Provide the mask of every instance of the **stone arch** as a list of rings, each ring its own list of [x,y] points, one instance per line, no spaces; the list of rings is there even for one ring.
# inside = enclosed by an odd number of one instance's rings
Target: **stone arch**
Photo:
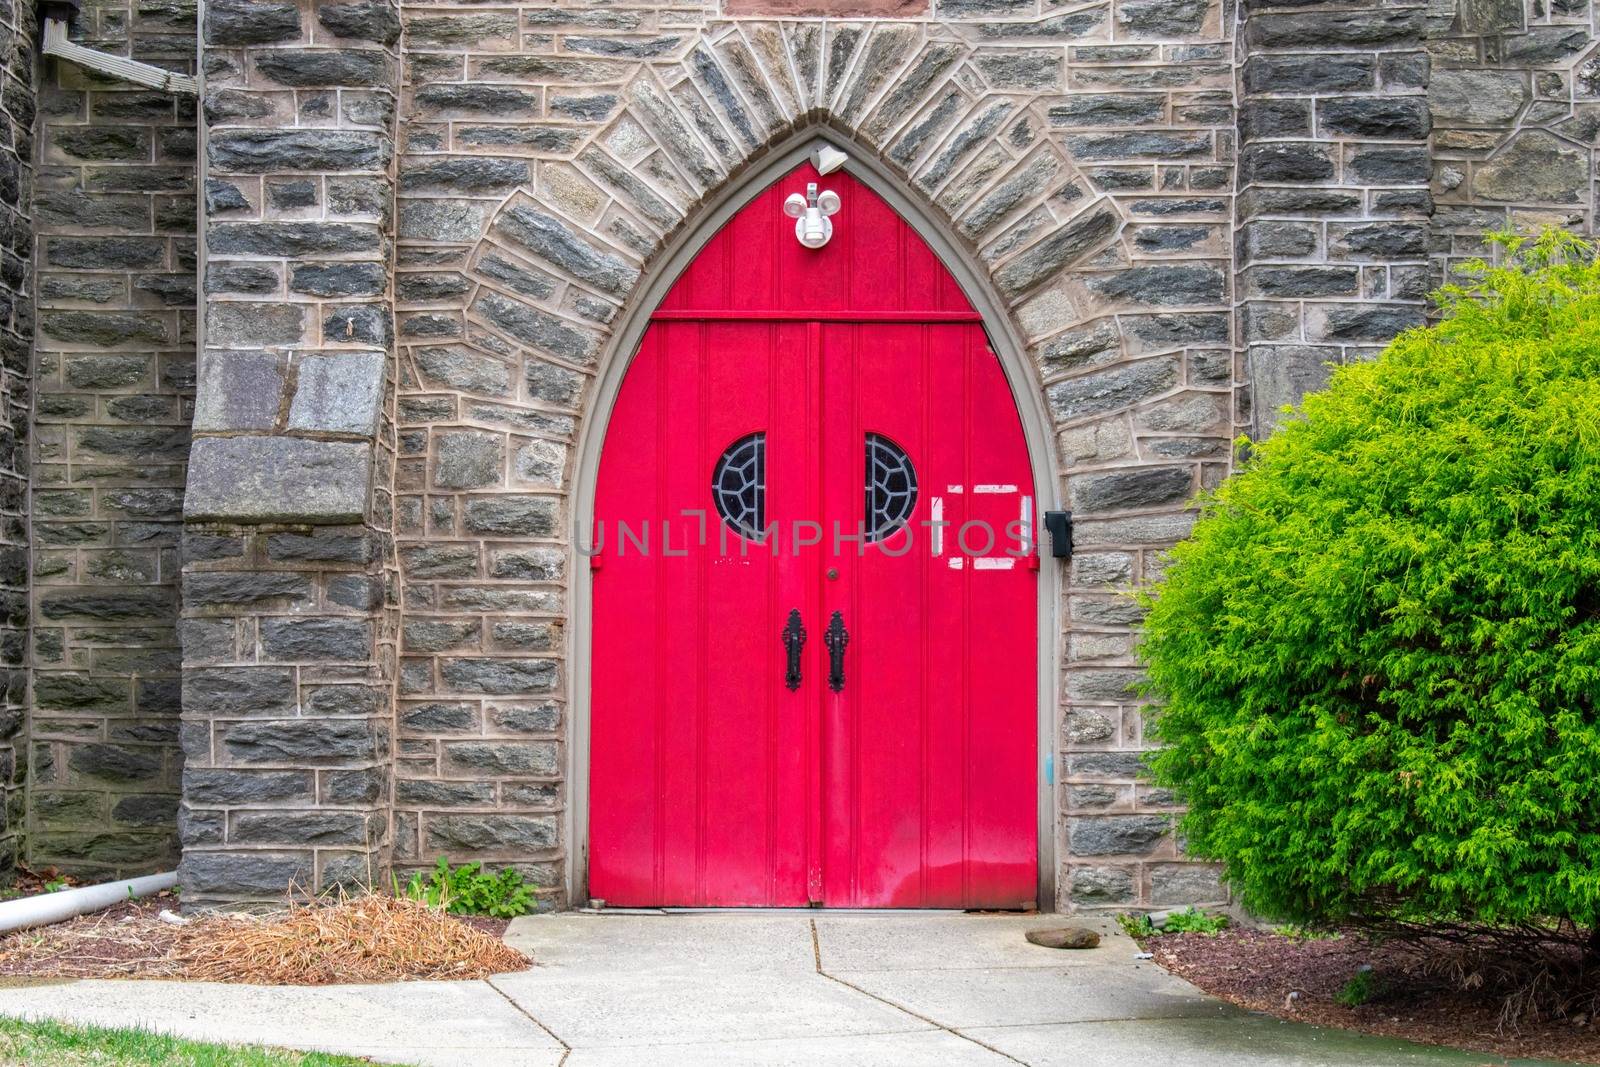
[[[553,140],[535,162],[494,150],[507,134],[486,124],[466,152],[460,127],[473,116],[521,106],[523,79],[587,76],[544,57],[514,55],[469,61],[467,82],[428,82],[405,92],[411,147],[400,163],[398,537],[405,594],[396,790],[396,865],[426,862],[425,847],[502,859],[543,852],[534,876],[576,888],[573,865],[557,867],[575,849],[582,783],[561,773],[572,765],[585,580],[561,535],[583,503],[582,465],[603,436],[605,383],[631,356],[629,329],[647,316],[656,279],[675,277],[674,259],[708,236],[732,189],[759,189],[753,176],[818,134],[842,142],[897,207],[918,218],[997,332],[1020,406],[1032,407],[1037,485],[1051,484],[1080,513],[1082,554],[1048,600],[1060,615],[1041,688],[1049,705],[1042,751],[1057,753],[1065,786],[1040,808],[1047,839],[1073,863],[1054,899],[1114,903],[1146,895],[1153,861],[1175,859],[1160,802],[1135,785],[1141,731],[1130,654],[1133,612],[1103,586],[1130,583],[1156,565],[1154,551],[1186,530],[1184,501],[1226,462],[1233,374],[1223,269],[1193,258],[1170,263],[1135,201],[1117,195],[1114,168],[1090,175],[1087,162],[1191,153],[1199,143],[1220,154],[1216,134],[1055,133],[1049,98],[1021,92],[980,45],[984,30],[929,23],[738,22],[713,22],[652,55],[594,61],[627,74],[615,93],[574,89],[562,106],[596,111],[585,136]],[[491,833],[464,819],[462,835],[433,833],[434,813],[484,804],[503,814]],[[411,740],[445,779],[481,763],[493,795],[435,786],[424,759],[407,766]],[[1161,201],[1162,218],[1213,217],[1221,209],[1202,197]],[[1103,20],[1104,5],[1086,5],[1042,20]],[[507,743],[449,741],[465,732],[516,735]],[[428,144],[433,121],[452,125],[449,143]],[[1219,224],[1189,227],[1203,240],[1221,244]],[[467,612],[484,616],[469,627],[452,621]],[[466,188],[476,200],[433,196]],[[519,783],[517,768],[549,781]],[[1137,853],[1132,866],[1102,859]]]

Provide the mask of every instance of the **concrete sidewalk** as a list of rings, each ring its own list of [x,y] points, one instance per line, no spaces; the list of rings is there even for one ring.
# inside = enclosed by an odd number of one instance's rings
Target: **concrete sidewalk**
[[[517,919],[508,938],[539,961],[535,969],[486,981],[307,988],[250,987],[149,981],[86,981],[0,988],[0,1013],[115,1026],[137,1025],[193,1038],[320,1049],[399,1063],[544,1067],[774,1065],[802,1067],[1005,1067],[1144,1067],[1175,1062],[1191,1067],[1400,1067],[1472,1067],[1513,1062],[1281,1022],[1223,1005],[1147,962],[1135,961],[1136,945],[1108,926],[1100,949],[1077,952],[1038,948],[1023,941],[1023,930],[1052,922],[1049,917],[810,913],[568,915]]]

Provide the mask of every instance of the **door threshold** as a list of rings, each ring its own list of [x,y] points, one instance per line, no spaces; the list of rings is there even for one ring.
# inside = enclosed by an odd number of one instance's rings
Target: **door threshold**
[[[574,913],[592,915],[658,916],[695,915],[783,916],[788,917],[825,915],[830,918],[858,916],[863,917],[914,917],[980,915],[1039,915],[1037,911],[1009,911],[950,909],[831,908],[821,907],[701,907],[679,906],[657,908],[608,906],[604,908],[573,908]]]

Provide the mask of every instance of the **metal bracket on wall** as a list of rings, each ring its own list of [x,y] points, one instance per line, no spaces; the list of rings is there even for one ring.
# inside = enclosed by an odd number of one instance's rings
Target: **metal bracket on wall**
[[[76,5],[49,3],[45,7],[42,53],[124,81],[168,92],[198,96],[198,83],[195,77],[174,72],[146,63],[84,47],[69,40],[67,21],[49,13],[53,9],[64,12],[74,10]]]
[[[1072,513],[1068,511],[1046,511],[1043,515],[1044,525],[1051,541],[1051,556],[1058,558],[1070,558],[1073,551]]]

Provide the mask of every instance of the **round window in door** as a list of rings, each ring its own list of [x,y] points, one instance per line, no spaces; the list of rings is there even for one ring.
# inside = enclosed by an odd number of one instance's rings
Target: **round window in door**
[[[907,522],[914,510],[917,498],[917,479],[915,470],[907,453],[886,436],[870,432],[866,435],[865,510],[865,536],[870,543],[886,539]]]
[[[749,541],[760,542],[763,536],[765,509],[765,433],[757,432],[742,437],[730,444],[719,459],[712,477],[712,492],[716,508],[723,521],[735,532]]]

